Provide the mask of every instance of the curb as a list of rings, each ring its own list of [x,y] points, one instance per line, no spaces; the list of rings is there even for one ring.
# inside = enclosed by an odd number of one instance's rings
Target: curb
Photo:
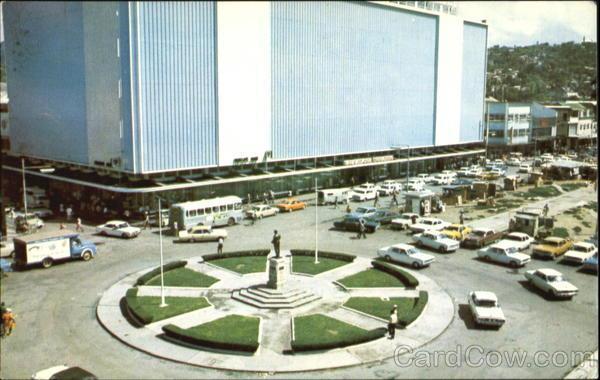
[[[598,379],[598,349],[593,354],[584,359],[580,364],[565,375],[564,379]]]

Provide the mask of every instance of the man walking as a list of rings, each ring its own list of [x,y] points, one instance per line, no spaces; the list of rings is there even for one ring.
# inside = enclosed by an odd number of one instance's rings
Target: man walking
[[[149,214],[146,210],[145,215],[143,230],[146,230],[148,227],[150,222],[149,218]]]
[[[16,327],[16,323],[15,316],[10,308],[7,308],[5,312],[2,315],[2,322],[4,331],[3,331],[5,335],[9,336],[14,328]]]
[[[546,203],[543,209],[544,218],[545,217],[549,216],[548,215],[549,210],[549,206],[548,203]]]
[[[84,232],[84,230],[82,226],[82,222],[80,217],[79,216],[76,220],[76,231],[79,232]]]
[[[335,196],[334,201],[334,209],[337,209],[338,202],[338,198],[339,197]]]
[[[373,207],[378,207],[379,198],[379,194],[376,190],[375,195],[374,203]]]
[[[461,209],[459,215],[459,223],[462,225],[464,225],[464,210]]]
[[[361,236],[365,239],[366,239],[366,228],[364,219],[360,219],[359,226],[359,233],[358,237],[360,240]]]
[[[399,206],[397,198],[397,191],[395,190],[393,190],[392,195],[392,201],[397,207]]]
[[[276,255],[276,258],[280,258],[280,246],[281,236],[276,229],[275,231],[274,229],[274,234],[272,240],[273,247]]]
[[[224,241],[222,237],[219,237],[218,242],[217,252],[218,254],[222,254],[223,250],[223,245]]]
[[[397,307],[397,305],[394,305],[390,313],[390,315],[388,323],[388,331],[389,335],[388,339],[394,339],[395,337],[395,329],[398,322]]]

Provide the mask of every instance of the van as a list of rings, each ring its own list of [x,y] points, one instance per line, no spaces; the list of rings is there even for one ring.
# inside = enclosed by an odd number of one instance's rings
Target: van
[[[16,267],[23,267],[35,264],[41,263],[44,268],[48,268],[52,266],[54,262],[69,259],[79,259],[88,261],[96,255],[97,249],[94,243],[87,241],[82,241],[78,233],[62,230],[57,231],[52,231],[24,237],[14,238],[15,261]]]
[[[339,188],[337,189],[327,189],[319,190],[317,194],[318,198],[318,204],[321,205],[340,203],[347,203],[348,201],[350,188]]]

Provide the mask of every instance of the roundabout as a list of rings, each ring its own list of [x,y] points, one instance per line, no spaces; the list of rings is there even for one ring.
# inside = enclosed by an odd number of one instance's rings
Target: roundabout
[[[107,289],[100,298],[96,311],[98,320],[111,334],[127,345],[154,356],[182,363],[217,369],[260,372],[294,372],[338,368],[380,361],[394,356],[397,347],[421,347],[441,335],[453,319],[454,307],[451,297],[435,282],[417,271],[399,269],[418,281],[416,289],[399,285],[382,287],[356,286],[361,278],[370,280],[375,270],[370,259],[357,257],[339,266],[314,275],[293,272],[294,262],[298,256],[282,250],[282,257],[276,260],[273,255],[257,257],[253,261],[280,261],[278,285],[266,266],[250,273],[230,267],[217,265],[214,255],[192,257],[181,263],[183,269],[218,280],[205,287],[193,286],[164,286],[164,292],[167,304],[189,300],[207,300],[194,308],[172,316],[168,314],[142,323],[126,302],[135,296],[142,300],[160,300],[161,287],[138,283],[139,278],[157,269],[151,268],[129,275]],[[394,340],[385,337],[386,317],[370,311],[373,305],[385,308],[393,301],[408,305],[408,311],[420,303],[419,298],[424,295],[424,305],[408,322],[405,327],[398,330]],[[222,342],[223,335],[234,340],[236,329],[245,330],[246,336],[239,336],[240,342]]]

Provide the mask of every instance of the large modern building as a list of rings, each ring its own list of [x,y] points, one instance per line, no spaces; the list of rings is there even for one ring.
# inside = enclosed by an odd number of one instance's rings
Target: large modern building
[[[359,179],[398,174],[410,156],[412,171],[447,165],[455,159],[482,154],[487,38],[487,26],[480,22],[466,21],[455,15],[455,7],[444,4],[419,8],[420,2],[357,2],[4,2],[4,18],[8,91],[10,98],[10,145],[3,172],[20,170],[20,157],[27,157],[26,165],[49,165],[57,170],[51,174],[28,170],[57,194],[86,193],[122,199],[126,208],[149,203],[155,191],[172,200],[203,197],[213,193],[246,193],[269,189],[299,191],[310,186],[315,175],[333,185],[355,176]]]

